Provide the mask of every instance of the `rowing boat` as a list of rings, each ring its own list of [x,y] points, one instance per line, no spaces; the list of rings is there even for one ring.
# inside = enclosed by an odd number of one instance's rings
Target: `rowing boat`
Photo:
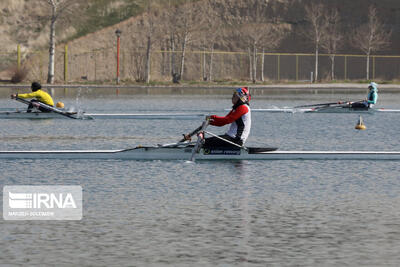
[[[54,150],[18,151],[0,151],[0,159],[108,159],[131,160],[189,160],[193,162],[196,160],[400,160],[400,151],[280,151],[276,148],[268,147],[246,147],[216,135],[205,130],[209,123],[209,117],[206,118],[202,125],[186,135],[180,141],[176,143],[153,146],[138,146],[130,149],[112,150]],[[230,147],[203,147],[203,137],[205,133],[229,143]],[[189,139],[197,134],[197,142],[188,142]]]
[[[48,119],[52,118],[89,119],[160,119],[189,120],[201,118],[205,116],[205,114],[191,113],[154,113],[156,114],[148,113],[130,113],[126,114],[120,113],[114,113],[106,114],[98,113],[72,112],[67,111],[63,109],[56,108],[40,102],[32,102],[16,97],[15,100],[27,105],[33,105],[49,112],[42,112],[36,109],[31,110],[31,112],[23,111],[0,112],[0,119]]]
[[[400,113],[399,109],[372,108],[366,109],[356,109],[348,107],[327,107],[325,108],[280,108],[252,109],[252,112],[256,112],[279,113],[349,113],[364,114],[385,113]]]
[[[400,160],[400,151],[280,151],[275,148],[258,148],[250,147],[248,148],[201,148],[196,154],[196,160]],[[164,146],[153,146],[147,147],[139,146],[131,149],[113,150],[55,150],[51,151],[47,150],[25,151],[0,151],[0,159],[94,159],[107,160],[111,159],[116,160],[190,160],[193,150],[193,145],[188,145],[172,147]]]
[[[252,109],[253,112],[260,112],[283,113],[356,113],[365,114],[365,113],[369,114],[378,113],[400,113],[400,109],[393,109],[377,108],[367,107],[364,105],[364,101],[350,102],[346,102],[338,101],[340,102],[323,103],[317,104],[303,105],[292,107],[278,108],[256,109]]]
[[[166,119],[185,120],[189,120],[202,118],[206,115],[203,114],[191,113],[107,113],[88,113],[64,112],[70,116],[68,117],[57,113],[51,112],[45,112],[35,111],[29,113],[25,111],[12,111],[8,112],[0,112],[0,119],[66,119],[70,118],[83,119],[144,119]]]
[[[80,114],[72,112],[66,112],[64,113],[69,115],[68,117],[60,114],[59,113],[49,112],[31,111],[33,112],[19,111],[12,111],[8,112],[6,111],[4,112],[0,112],[0,119],[55,119],[53,118],[60,119],[70,118],[83,119],[92,119],[91,117],[85,114]]]

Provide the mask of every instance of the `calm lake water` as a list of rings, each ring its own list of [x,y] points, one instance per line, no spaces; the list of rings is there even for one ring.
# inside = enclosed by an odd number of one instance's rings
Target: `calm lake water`
[[[79,221],[0,221],[0,265],[36,265],[165,266],[398,266],[400,262],[400,165],[394,161],[262,161],[186,163],[182,161],[62,160],[0,160],[0,188],[6,185],[81,185],[83,189],[83,219]],[[84,121],[55,119],[51,120],[0,120],[0,150],[63,149],[119,149],[143,145],[175,142],[183,134],[197,127],[202,121],[146,120],[102,120]],[[400,150],[400,114],[383,114],[363,115],[367,131],[354,130],[359,114],[273,114],[252,112],[253,125],[247,146],[276,146],[284,150]],[[231,105],[229,97],[201,96],[133,96],[101,97],[97,98],[63,99],[67,106],[84,107],[88,112],[195,111],[223,115]],[[364,95],[326,95],[276,95],[252,100],[251,108],[290,107],[303,104],[362,99]],[[380,94],[378,107],[400,109],[400,94]],[[6,99],[0,99],[0,109],[25,108],[22,104]],[[213,133],[223,133],[225,128],[210,128]]]

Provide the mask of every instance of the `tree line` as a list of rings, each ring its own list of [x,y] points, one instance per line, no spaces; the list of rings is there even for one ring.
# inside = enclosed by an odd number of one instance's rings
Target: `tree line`
[[[161,63],[163,72],[171,77],[174,82],[179,82],[185,75],[186,54],[188,49],[204,51],[202,58],[202,76],[204,81],[213,81],[213,65],[214,55],[217,50],[234,51],[246,51],[248,55],[248,77],[251,82],[264,81],[264,73],[265,57],[258,57],[257,54],[274,50],[278,50],[282,42],[294,29],[294,24],[286,21],[282,16],[284,6],[277,1],[247,0],[185,0],[180,3],[157,0],[146,0],[145,5],[145,13],[138,17],[133,34],[129,36],[131,45],[130,49],[135,52],[135,63],[132,69],[137,80],[149,83],[151,79],[152,54],[159,50],[165,51],[162,55]],[[346,43],[363,52],[366,56],[366,79],[369,80],[370,55],[390,45],[392,33],[379,18],[377,8],[373,6],[369,6],[366,22],[356,26],[349,33],[343,30],[343,20],[339,10],[325,4],[308,3],[304,6],[304,22],[301,26],[301,35],[305,37],[314,48],[315,57],[314,82],[319,80],[318,65],[319,53],[322,51],[330,54],[331,68],[331,79],[335,80],[335,54],[342,49]],[[59,18],[67,18],[78,0],[40,0],[47,2],[51,8],[49,17],[50,23],[48,83],[54,83],[55,25]]]

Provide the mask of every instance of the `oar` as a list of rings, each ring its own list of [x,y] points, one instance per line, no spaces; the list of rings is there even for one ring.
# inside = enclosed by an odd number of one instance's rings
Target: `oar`
[[[177,147],[184,144],[186,146],[190,144],[196,144],[196,142],[185,142],[189,140],[187,139],[190,138],[196,134],[202,129],[203,125],[203,124],[201,125],[190,133],[186,135],[184,133],[184,138],[175,143],[163,144],[158,144],[157,147]]]
[[[53,107],[40,102],[34,102],[33,105],[37,105],[47,110],[73,119],[77,119],[77,117],[62,111],[57,109]],[[22,103],[29,105],[31,104],[31,102],[21,98],[17,97],[15,97],[15,101],[16,100]]]
[[[332,108],[343,108],[350,107],[350,103],[355,103],[353,102],[344,102],[342,103],[334,104],[327,106],[319,106],[314,108],[314,110],[320,110]]]
[[[202,129],[203,125],[201,125],[190,133],[186,135],[184,135],[185,137],[180,140],[179,141],[175,143],[163,144],[158,144],[158,147],[179,147],[177,146],[185,144],[186,146],[190,144],[195,144],[195,142],[189,143],[185,142],[187,141],[186,137],[191,138],[192,136],[196,134]]]
[[[330,103],[326,103],[316,104],[305,105],[295,106],[294,108],[312,107],[315,106],[326,106],[338,104],[342,104],[342,102],[334,102]]]
[[[199,134],[197,141],[197,142],[192,151],[192,153],[190,161],[194,162],[195,160],[195,156],[198,151],[201,148],[202,138]],[[202,123],[201,130],[200,128],[199,132],[204,131],[207,127],[209,123],[209,119],[208,118]]]

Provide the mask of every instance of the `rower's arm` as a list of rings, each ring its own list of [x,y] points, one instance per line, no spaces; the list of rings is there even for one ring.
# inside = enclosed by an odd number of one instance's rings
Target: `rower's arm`
[[[37,93],[35,92],[31,92],[33,93],[20,94],[16,95],[20,98],[24,98],[22,99],[29,98],[33,98],[37,97]]]
[[[227,124],[229,124],[235,121],[245,114],[249,111],[248,107],[245,105],[241,105],[234,110],[230,112],[224,117],[213,115],[209,118],[211,118],[210,124],[214,126],[223,126]]]

